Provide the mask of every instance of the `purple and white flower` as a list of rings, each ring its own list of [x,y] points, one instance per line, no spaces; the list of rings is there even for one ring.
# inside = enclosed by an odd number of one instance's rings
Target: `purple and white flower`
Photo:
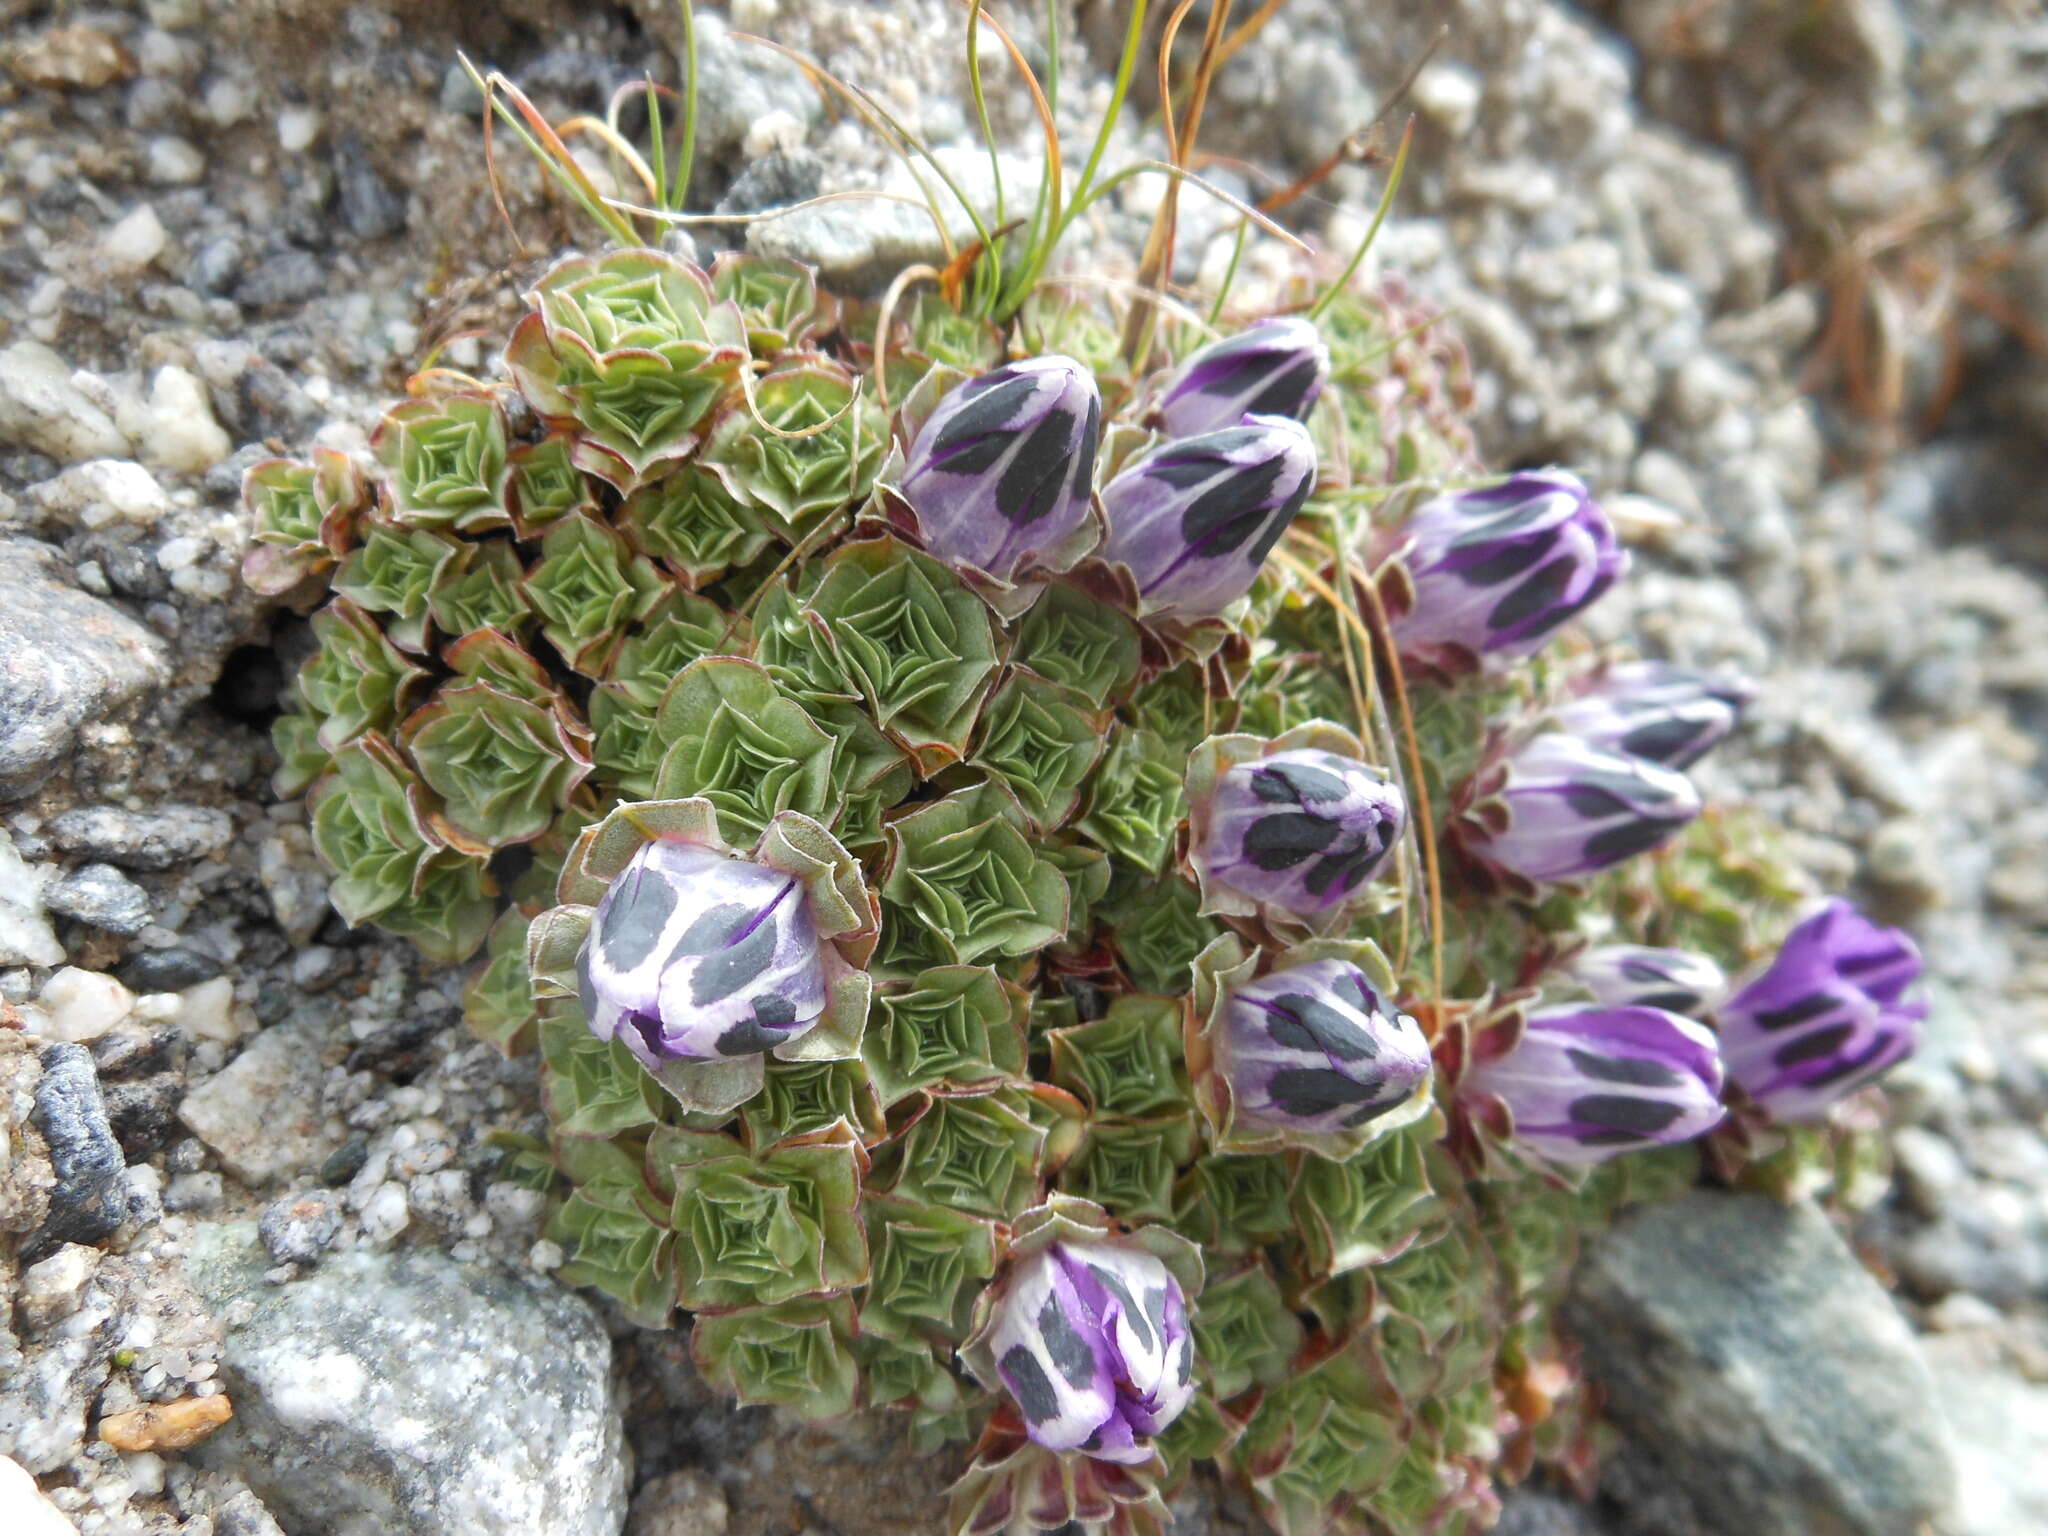
[[[1247,414],[1282,416],[1304,421],[1327,383],[1330,370],[1330,354],[1313,322],[1298,316],[1267,319],[1239,333],[1203,347],[1185,359],[1161,398],[1161,416],[1167,434],[1178,439],[1235,425]]]
[[[999,1279],[986,1346],[999,1378],[1023,1416],[1028,1436],[1040,1446],[1128,1464],[1143,1462],[1153,1453],[1147,1438],[1162,1431],[1186,1408],[1193,1395],[1193,1337],[1182,1287],[1160,1259],[1132,1244],[1105,1240],[1056,1242],[1013,1261]]]
[[[1555,711],[1558,724],[1564,730],[1594,744],[1678,769],[1688,767],[1734,730],[1747,703],[1754,697],[1754,685],[1742,677],[1646,661],[1612,666],[1590,678],[1576,699]]]
[[[1301,916],[1322,913],[1351,900],[1382,863],[1406,824],[1406,803],[1400,789],[1378,770],[1337,752],[1311,748],[1280,752],[1223,771],[1206,803],[1194,809],[1201,838],[1191,854],[1206,882],[1214,882],[1254,902],[1265,902]]]
[[[1579,479],[1560,469],[1520,472],[1491,487],[1442,495],[1420,506],[1401,531],[1407,540],[1403,560],[1414,589],[1413,607],[1392,622],[1394,642],[1404,656],[1442,667],[1470,657],[1499,664],[1534,653],[1556,629],[1600,597],[1628,568],[1628,554],[1619,547],[1610,522]]]
[[[1415,1019],[1400,1012],[1357,964],[1327,958],[1285,968],[1230,989],[1215,1042],[1216,1062],[1230,1088],[1234,1119],[1251,1127],[1331,1133],[1354,1131],[1426,1093],[1433,1065],[1429,1045]]]
[[[723,1059],[762,1053],[801,1037],[819,1020],[828,1003],[824,959],[802,881],[791,875],[678,840],[647,842],[605,892],[577,962],[578,994],[590,1029],[601,1038],[618,1040],[652,1070],[676,1060]]]
[[[1610,1006],[1638,1006],[1655,1008],[1697,1019],[1707,1018],[1727,991],[1727,978],[1721,967],[1707,956],[1680,949],[1633,945],[1610,945],[1588,948],[1571,961],[1569,974],[1589,991],[1596,1002]]]
[[[900,488],[915,514],[926,548],[937,558],[1007,581],[1031,561],[1051,556],[1088,522],[1102,412],[1093,374],[1070,357],[1047,355],[1011,363],[959,385],[943,398],[918,432]]]
[[[1747,1097],[1776,1120],[1794,1122],[1817,1118],[1837,1100],[1883,1073],[1917,1049],[1926,1005],[1905,995],[1922,971],[1922,959],[1915,945],[1901,930],[1876,925],[1845,900],[1834,899],[1793,929],[1764,973],[1742,986],[1718,1012],[1729,1075]]]
[[[1213,616],[1250,590],[1268,554],[1307,499],[1317,476],[1316,448],[1305,427],[1289,417],[1253,416],[1234,426],[1163,444],[1124,468],[1102,491],[1107,533],[1102,555],[1131,570],[1144,612],[1193,619]]]
[[[1508,757],[1499,798],[1507,810],[1505,827],[1469,835],[1466,847],[1477,857],[1526,880],[1541,883],[1585,877],[1668,842],[1700,813],[1703,803],[1684,774],[1632,756],[1597,747],[1561,732],[1534,736]]]
[[[1503,1055],[1475,1065],[1460,1087],[1464,1096],[1492,1100],[1506,1110],[1513,1141],[1553,1163],[1594,1164],[1626,1151],[1687,1141],[1714,1128],[1726,1115],[1719,1098],[1724,1071],[1713,1032],[1702,1024],[1657,1008],[1561,1006],[1537,1010],[1529,1016],[1519,1040]]]

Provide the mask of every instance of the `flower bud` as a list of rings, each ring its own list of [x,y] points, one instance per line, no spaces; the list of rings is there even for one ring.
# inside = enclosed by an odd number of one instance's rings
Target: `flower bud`
[[[1079,1450],[1100,1459],[1131,1464],[1144,1462],[1153,1452],[1145,1438],[1160,1432],[1181,1413],[1193,1396],[1193,1339],[1182,1287],[1160,1259],[1129,1242],[1057,1241],[1014,1261],[995,1283],[998,1289],[986,1343],[999,1379],[1017,1404],[1031,1440],[1053,1451]]]
[[[1691,765],[1732,731],[1755,690],[1748,680],[1732,674],[1716,674],[1652,661],[1616,665],[1598,674],[1581,689],[1579,697],[1555,712],[1560,727],[1594,744],[1678,769]]]
[[[597,909],[577,966],[578,991],[589,1027],[601,1038],[616,1038],[651,1069],[677,1059],[716,1059],[758,1054],[796,1039],[810,1029],[825,1011],[827,996],[822,950],[800,879],[678,840],[646,842],[608,889]]]
[[[1344,904],[1377,869],[1404,828],[1407,808],[1401,790],[1376,769],[1332,751],[1303,748],[1232,766],[1221,775],[1208,802],[1195,813],[1203,834],[1193,856],[1205,877],[1255,902],[1267,902],[1296,914],[1311,915]]]
[[[1551,882],[1587,876],[1666,843],[1698,815],[1703,806],[1695,789],[1683,774],[1647,761],[1594,746],[1559,732],[1533,737],[1507,760],[1505,784],[1499,795],[1507,810],[1506,827],[1468,840],[1468,848],[1481,859],[1531,882]]]
[[[1132,571],[1144,611],[1189,619],[1214,616],[1250,589],[1266,556],[1307,499],[1316,478],[1316,450],[1306,428],[1289,417],[1254,416],[1235,426],[1163,444],[1129,465],[1103,489],[1103,505],[1109,529],[1102,554]]]
[[[1602,1004],[1614,1007],[1636,1006],[1659,1009],[1696,1019],[1707,1017],[1727,990],[1727,976],[1711,958],[1685,950],[1632,945],[1609,945],[1586,949],[1571,963],[1570,974]]]
[[[1618,547],[1612,527],[1581,481],[1563,470],[1521,472],[1492,487],[1440,496],[1419,507],[1402,530],[1408,542],[1404,562],[1415,592],[1412,607],[1392,622],[1395,643],[1404,656],[1440,666],[1458,656],[1507,661],[1534,653],[1553,631],[1597,599],[1628,567],[1628,555]]]
[[[1792,930],[1767,970],[1740,988],[1718,1013],[1723,1046],[1732,1080],[1775,1120],[1796,1121],[1815,1119],[1835,1101],[1876,1077],[1917,1049],[1926,1005],[1903,996],[1922,971],[1921,956],[1910,938],[1898,929],[1878,927],[1846,901],[1835,899]]]
[[[1352,1131],[1410,1101],[1430,1078],[1432,1053],[1415,1019],[1399,1012],[1358,966],[1344,960],[1326,959],[1295,965],[1231,989],[1216,1044],[1217,1061],[1230,1087],[1234,1118],[1250,1126],[1322,1132]]]
[[[1520,1039],[1502,1056],[1480,1063],[1467,1074],[1461,1091],[1469,1097],[1490,1098],[1508,1111],[1514,1141],[1550,1161],[1565,1164],[1593,1164],[1626,1151],[1687,1141],[1713,1128],[1726,1114],[1719,1100],[1724,1071],[1711,1029],[1671,1012],[1647,1007],[1593,1008],[1566,1006],[1538,1010],[1529,1016]]]
[[[939,403],[917,435],[900,489],[914,511],[927,549],[940,559],[1008,581],[1031,558],[1048,556],[1087,522],[1100,425],[1100,400],[1092,374],[1072,358],[1052,354],[1008,364],[958,386]]]
[[[1204,346],[1185,360],[1163,394],[1160,410],[1166,432],[1176,439],[1237,425],[1246,414],[1282,416],[1304,421],[1328,381],[1331,357],[1314,323],[1303,317],[1280,317],[1263,321],[1231,337]]]

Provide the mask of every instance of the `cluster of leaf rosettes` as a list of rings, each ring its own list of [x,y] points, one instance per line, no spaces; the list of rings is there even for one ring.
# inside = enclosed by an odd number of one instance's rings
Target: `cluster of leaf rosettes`
[[[1551,685],[1542,659],[1485,679],[1398,681],[1365,555],[1375,530],[1424,489],[1473,476],[1457,353],[1386,295],[1345,289],[1320,314],[1333,380],[1310,420],[1322,459],[1319,485],[1234,619],[1189,635],[1145,629],[1083,567],[1002,610],[916,546],[890,488],[920,417],[949,385],[1009,358],[1060,351],[1094,368],[1105,409],[1098,480],[1152,440],[1147,388],[1208,334],[1168,317],[1137,369],[1122,361],[1120,314],[1048,289],[1003,330],[955,312],[933,290],[898,313],[825,295],[800,265],[728,255],[706,273],[651,249],[567,259],[540,281],[495,381],[424,372],[376,431],[367,464],[331,452],[253,470],[251,583],[311,607],[317,646],[276,729],[281,793],[305,792],[337,908],[455,962],[485,952],[467,995],[470,1027],[508,1052],[539,1051],[551,1136],[514,1146],[514,1162],[550,1190],[566,1279],[601,1289],[649,1328],[688,1310],[703,1371],[738,1398],[819,1417],[896,1405],[924,1446],[985,1434],[957,1511],[962,1529],[1031,1528],[975,1499],[1022,1444],[955,1360],[976,1295],[1003,1262],[1010,1223],[1052,1190],[1089,1198],[1130,1228],[1163,1223],[1202,1246],[1209,1273],[1192,1305],[1201,1391],[1146,1468],[1095,1468],[1096,1484],[1050,1504],[1094,1530],[1157,1530],[1165,1494],[1206,1458],[1245,1482],[1277,1531],[1446,1532],[1484,1523],[1497,1476],[1586,1467],[1592,1442],[1550,1314],[1578,1242],[1620,1207],[1692,1181],[1692,1148],[1619,1157],[1579,1184],[1459,1152],[1435,1112],[1344,1161],[1303,1151],[1219,1152],[1196,1103],[1183,1050],[1193,958],[1222,933],[1187,872],[1183,770],[1202,739],[1341,721],[1404,782],[1418,818],[1377,903],[1341,934],[1385,950],[1402,1000],[1454,1066],[1464,1030],[1496,1024],[1590,908],[1619,938],[1692,947],[1739,967],[1777,936],[1791,891],[1749,830],[1710,813],[1677,848],[1536,904],[1462,883],[1434,842],[1497,717],[1541,706]],[[684,1107],[619,1044],[592,1035],[572,997],[535,1006],[526,939],[580,833],[622,802],[708,801],[727,842],[749,844],[784,810],[814,818],[853,855],[880,914],[865,1035],[847,1059],[767,1062],[760,1091],[725,1115]]]

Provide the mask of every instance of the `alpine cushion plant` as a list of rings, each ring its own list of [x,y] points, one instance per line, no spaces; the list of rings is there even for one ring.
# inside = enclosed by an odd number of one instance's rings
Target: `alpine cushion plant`
[[[548,1139],[527,1149],[571,1283],[602,1289],[641,1327],[687,1312],[704,1378],[741,1399],[824,1418],[866,1407],[904,1413],[917,1448],[975,1442],[951,1505],[955,1532],[1156,1533],[1194,1465],[1216,1463],[1282,1536],[1354,1529],[1403,1536],[1477,1529],[1499,1478],[1541,1462],[1581,1470],[1585,1411],[1554,1316],[1578,1240],[1624,1206],[1696,1179],[1703,1133],[1718,1177],[1783,1184],[1770,1158],[1818,1156],[1863,1117],[1827,1112],[1912,1047],[1911,945],[1838,905],[1796,924],[1806,892],[1737,807],[1705,809],[1682,769],[1731,730],[1748,691],[1734,679],[1594,653],[1570,623],[1627,565],[1588,489],[1560,470],[1485,482],[1459,415],[1456,355],[1412,303],[1350,284],[1283,283],[1285,311],[1210,327],[1087,284],[1010,285],[1048,251],[992,230],[983,264],[877,303],[827,293],[801,264],[728,252],[709,271],[638,246],[567,257],[542,275],[491,377],[425,371],[354,458],[328,449],[250,471],[251,587],[319,610],[277,734],[279,793],[304,795],[336,910],[476,969],[463,996],[472,1029],[502,1051],[535,1053]]]

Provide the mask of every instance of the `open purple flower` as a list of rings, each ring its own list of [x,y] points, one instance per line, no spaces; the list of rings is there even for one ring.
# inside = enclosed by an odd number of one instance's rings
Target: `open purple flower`
[[[646,843],[611,885],[599,905],[577,963],[578,992],[590,1030],[602,1038],[617,1039],[652,1070],[676,1060],[729,1058],[763,1053],[800,1037],[817,1022],[828,1004],[825,964],[801,879],[685,842],[662,839]]]
[[[1688,767],[1729,734],[1739,722],[1743,708],[1755,695],[1754,685],[1740,677],[1646,661],[1612,666],[1590,679],[1577,698],[1555,712],[1561,728],[1592,743],[1674,768]]]
[[[1393,621],[1394,641],[1403,655],[1433,665],[1470,664],[1469,658],[1507,661],[1534,653],[1551,633],[1602,595],[1625,571],[1629,562],[1607,519],[1579,479],[1560,469],[1520,472],[1489,488],[1442,495],[1420,506],[1402,529],[1408,544],[1403,560],[1414,589],[1413,606]]]
[[[1657,1008],[1562,1006],[1532,1012],[1518,1041],[1503,1055],[1474,1066],[1460,1087],[1468,1098],[1490,1099],[1506,1110],[1513,1140],[1551,1162],[1566,1164],[1593,1164],[1624,1152],[1689,1140],[1711,1130],[1726,1114],[1719,1100],[1724,1071],[1713,1032],[1696,1022]]]
[[[1145,454],[1112,479],[1101,493],[1108,527],[1103,556],[1130,569],[1145,612],[1183,618],[1210,618],[1249,591],[1267,555],[1304,503],[1316,479],[1316,449],[1306,429],[1291,417],[1253,416],[1238,425],[1167,443]]]
[[[1777,1121],[1816,1119],[1837,1099],[1870,1081],[1915,1051],[1926,1006],[1904,995],[1921,973],[1922,959],[1911,939],[1898,929],[1877,926],[1846,901],[1835,898],[1792,930],[1767,970],[1736,992],[1718,1013],[1729,1075],[1748,1097]]]
[[[1267,902],[1295,914],[1310,915],[1345,904],[1380,866],[1404,827],[1407,807],[1401,790],[1379,771],[1339,753],[1312,748],[1280,752],[1226,769],[1218,779],[1211,795],[1195,812],[1201,840],[1192,855],[1205,881],[1219,884],[1254,902]]]
[[[984,1345],[1002,1385],[1015,1401],[1033,1441],[1053,1451],[1077,1450],[1107,1461],[1136,1464],[1152,1456],[1148,1438],[1165,1429],[1193,1398],[1193,1338],[1181,1284],[1158,1257],[1134,1244],[1107,1239],[1100,1241],[1057,1241],[1013,1261],[998,1279]]]
[[[1006,582],[1031,560],[1051,556],[1088,522],[1100,425],[1100,401],[1093,375],[1072,358],[1052,354],[1011,363],[959,385],[942,399],[917,434],[901,484],[929,552],[948,563],[968,566]]]
[[[1709,957],[1685,950],[1633,945],[1606,945],[1583,950],[1570,964],[1570,974],[1603,1005],[1652,1007],[1697,1019],[1707,1017],[1727,990],[1727,976]]]
[[[1246,414],[1284,416],[1304,421],[1329,379],[1330,355],[1314,323],[1299,316],[1268,319],[1198,350],[1186,359],[1164,392],[1159,409],[1168,435],[1184,437],[1237,425]]]
[[[1400,1012],[1358,965],[1343,960],[1323,959],[1288,967],[1230,989],[1215,1044],[1216,1061],[1230,1088],[1235,1119],[1251,1128],[1281,1128],[1319,1133],[1350,1132],[1409,1103],[1430,1079],[1432,1061],[1429,1046],[1414,1018]]]
[[[1506,811],[1503,828],[1467,837],[1467,848],[1479,858],[1526,880],[1541,883],[1585,877],[1666,843],[1699,814],[1703,803],[1683,773],[1559,733],[1547,733],[1533,738],[1508,757],[1504,782],[1498,796]]]

